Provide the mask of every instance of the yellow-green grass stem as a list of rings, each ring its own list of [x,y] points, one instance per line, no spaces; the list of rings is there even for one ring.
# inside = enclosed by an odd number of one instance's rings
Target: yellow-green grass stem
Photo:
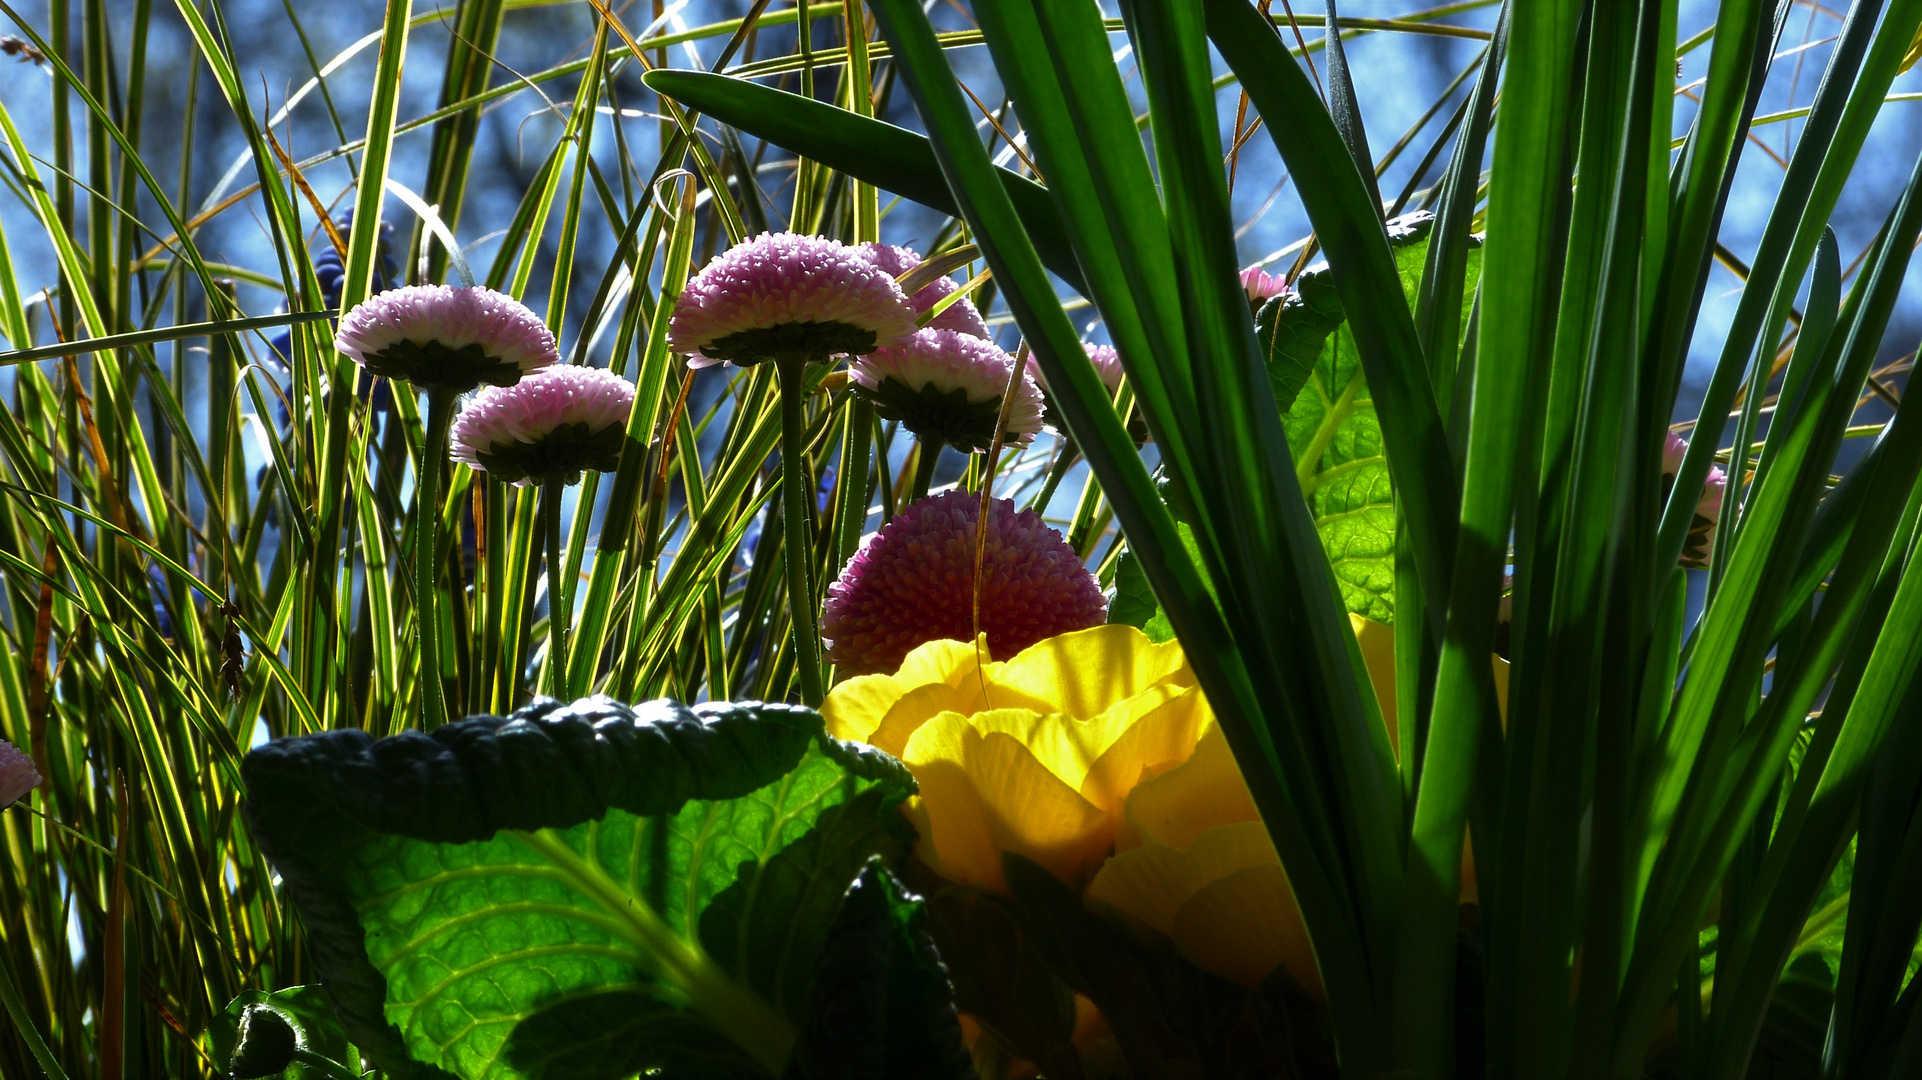
[[[415,596],[418,629],[422,728],[430,730],[448,722],[441,677],[438,596],[438,551],[440,515],[440,483],[457,396],[447,389],[430,390],[427,428],[418,465],[416,495]]]

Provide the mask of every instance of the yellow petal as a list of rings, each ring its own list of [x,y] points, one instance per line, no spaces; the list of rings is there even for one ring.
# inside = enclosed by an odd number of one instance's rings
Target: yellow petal
[[[891,675],[867,675],[848,679],[836,685],[823,702],[820,710],[825,722],[827,733],[835,738],[858,742],[867,742],[888,711],[910,686]]]
[[[935,640],[923,644],[908,653],[895,677],[910,686],[933,682],[943,682],[958,686],[964,677],[971,676],[988,654],[985,642],[974,643],[952,640]]]
[[[1395,657],[1395,633],[1393,628],[1350,613],[1350,619],[1379,707],[1391,745],[1398,756],[1397,685]]]
[[[868,741],[878,748],[897,757],[902,756],[910,739],[921,726],[946,711],[968,715],[981,708],[979,690],[953,686],[945,682],[923,683],[906,691],[889,708],[877,726],[868,737]]]
[[[821,708],[829,735],[849,741],[869,741],[899,699],[922,685],[935,684],[958,686],[968,681],[980,684],[976,647],[962,641],[938,640],[924,643],[908,653],[898,671],[892,675],[880,674],[855,677],[840,682],[831,690]],[[985,643],[980,644],[980,655],[985,656]]]
[[[1115,705],[1103,714],[1102,726],[1119,731],[1111,744],[1101,749],[1080,785],[1081,794],[1092,803],[1117,816],[1129,792],[1144,779],[1155,777],[1191,757],[1202,731],[1209,726],[1213,716],[1199,687],[1179,687],[1163,684]]]
[[[1257,820],[1214,828],[1196,837],[1190,848],[1182,849],[1163,844],[1152,844],[1117,854],[1106,861],[1084,895],[1092,905],[1109,905],[1172,937],[1178,911],[1209,884],[1250,867],[1279,862],[1264,826]]]
[[[1165,935],[1171,935],[1175,916],[1196,889],[1186,872],[1184,852],[1166,845],[1154,844],[1119,853],[1109,858],[1094,877],[1084,895],[1084,899],[1092,909],[1112,908],[1135,918]]]
[[[1195,679],[1176,640],[1156,645],[1134,627],[1114,623],[1045,639],[988,671],[989,695],[995,707],[1037,707],[1016,702],[1014,694],[1047,704],[1037,711],[1055,711],[1078,717],[1093,717],[1157,684],[1195,685]]]
[[[922,834],[916,850],[937,873],[959,883],[1006,892],[1000,853],[1010,851],[1025,855],[1076,888],[1085,881],[1112,846],[1112,830],[1108,817],[1040,763],[1022,742],[1003,731],[980,731],[967,715],[946,711],[923,724],[908,741],[903,758],[920,782],[920,794],[909,813]]]
[[[1323,992],[1312,949],[1285,874],[1278,862],[1242,869],[1202,888],[1177,913],[1172,936],[1178,950],[1196,965],[1252,989],[1257,987],[1278,967],[1283,965],[1311,996],[1320,999]]]
[[[1222,825],[1259,820],[1259,814],[1219,726],[1211,723],[1198,739],[1193,753],[1186,762],[1136,786],[1124,803],[1125,823],[1118,829],[1117,846],[1124,849],[1150,842],[1185,848],[1205,831]]]

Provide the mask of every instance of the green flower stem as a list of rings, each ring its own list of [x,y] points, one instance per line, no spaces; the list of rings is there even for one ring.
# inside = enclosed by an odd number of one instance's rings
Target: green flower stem
[[[25,1003],[13,981],[7,964],[0,962],[0,1001],[26,1044],[29,1051],[52,1080],[68,1080],[65,1073],[28,1014]]]
[[[824,696],[820,663],[821,651],[814,595],[809,578],[813,556],[809,526],[808,501],[813,489],[805,461],[806,437],[803,410],[806,389],[804,378],[806,361],[785,359],[776,362],[781,388],[785,563],[796,657],[804,704],[818,707]]]
[[[428,394],[429,405],[426,435],[418,464],[416,497],[415,594],[423,729],[430,730],[448,722],[440,674],[438,599],[438,551],[441,503],[440,483],[457,396],[446,390],[431,390]]]
[[[917,439],[917,466],[909,496],[910,503],[928,495],[939,459],[942,444]]]
[[[1059,486],[1072,467],[1081,458],[1077,449],[1064,447],[1058,450],[1041,489],[1029,505],[1029,509],[1045,514],[1046,508],[1052,501]]]
[[[548,692],[556,697],[564,697],[568,651],[567,633],[572,613],[571,592],[566,586],[560,522],[565,483],[557,478],[543,481],[541,492],[541,510],[546,548],[546,568],[549,599],[549,627]]]

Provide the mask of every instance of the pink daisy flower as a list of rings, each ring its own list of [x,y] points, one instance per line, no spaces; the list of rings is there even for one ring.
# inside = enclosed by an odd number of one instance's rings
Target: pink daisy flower
[[[1712,466],[1705,482],[1683,550],[1681,560],[1682,565],[1693,568],[1706,568],[1711,562],[1715,535],[1727,489],[1727,473],[1718,466]]]
[[[377,376],[406,381],[421,389],[465,392],[483,384],[508,387],[528,372],[559,362],[555,339],[540,318],[514,298],[487,288],[433,285],[404,287],[383,292],[356,306],[340,320],[335,347]]]
[[[900,347],[881,348],[852,362],[849,376],[872,401],[882,419],[897,420],[929,446],[951,445],[964,450],[984,451],[990,447],[1013,366],[1013,358],[990,341],[951,330],[930,328],[919,332]],[[1024,371],[1017,385],[1003,441],[1011,445],[1024,444],[1042,429],[1043,396],[1034,379]]]
[[[1270,299],[1280,296],[1288,290],[1284,279],[1268,274],[1258,265],[1242,271],[1240,275],[1240,282],[1251,305],[1258,308]]]
[[[1111,396],[1119,389],[1124,377],[1124,372],[1117,350],[1111,345],[1099,345],[1091,343],[1083,343],[1084,350]],[[1039,385],[1045,385],[1038,359],[1031,354],[1027,361],[1027,370]]]
[[[42,778],[38,773],[29,757],[8,741],[0,738],[0,810],[18,801],[42,782]]]
[[[1087,355],[1111,398],[1118,390],[1124,380],[1124,372],[1117,350],[1111,345],[1083,344]],[[1044,413],[1045,423],[1057,431],[1066,432],[1066,427],[1050,392]],[[1129,432],[1139,445],[1147,440],[1148,434],[1144,418],[1137,412],[1129,426]],[[1029,374],[1039,383],[1043,383],[1038,358],[1031,355],[1027,362]]]
[[[990,337],[986,323],[971,300],[964,297],[945,309],[927,324],[927,328],[952,330],[980,338]],[[863,243],[859,248],[866,257],[886,273],[897,279],[920,265],[923,259],[919,253],[904,247],[875,243]],[[943,276],[922,288],[909,299],[915,313],[919,317],[960,287],[952,278]]]
[[[973,640],[975,529],[981,501],[978,493],[951,491],[909,504],[867,541],[829,588],[820,628],[829,645],[826,657],[846,675],[896,671],[909,650],[934,639]],[[980,584],[980,629],[994,658],[1005,659],[1044,638],[1104,623],[1107,604],[1095,579],[1063,538],[1033,511],[1017,512],[1011,500],[992,500]]]
[[[633,384],[609,371],[575,365],[559,365],[534,372],[513,386],[488,388],[476,395],[454,422],[451,431],[452,458],[519,487],[550,480],[577,481],[582,470],[611,471],[617,467],[635,394]]]
[[[1727,489],[1727,474],[1720,466],[1711,466],[1695,510],[1695,514],[1681,557],[1682,565],[1693,568],[1705,568],[1709,563],[1713,548],[1714,535]],[[1663,495],[1666,500],[1680,469],[1690,442],[1671,432],[1666,435],[1663,454]]]
[[[1663,454],[1663,474],[1671,481],[1678,473],[1689,445],[1688,441],[1671,431],[1666,436]]]
[[[917,331],[914,310],[896,281],[860,250],[821,237],[770,232],[750,239],[713,258],[685,287],[676,301],[667,336],[673,349],[689,355],[691,368],[723,362],[746,365],[772,360],[822,361],[836,355],[865,353],[875,348],[900,344]]]

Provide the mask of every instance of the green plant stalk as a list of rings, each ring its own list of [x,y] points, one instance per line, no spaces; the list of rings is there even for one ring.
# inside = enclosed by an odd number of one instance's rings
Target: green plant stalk
[[[541,515],[545,540],[547,585],[549,600],[548,635],[549,645],[547,691],[557,697],[566,697],[567,649],[567,632],[571,617],[571,592],[565,585],[567,573],[561,538],[561,509],[566,484],[563,480],[550,478],[541,484]]]
[[[782,431],[782,471],[784,532],[786,551],[785,565],[799,679],[804,703],[812,707],[819,706],[824,695],[820,665],[821,650],[810,568],[813,561],[808,500],[814,489],[806,462],[807,435],[804,416],[806,360],[776,360],[780,384]]]
[[[907,500],[911,503],[926,497],[930,490],[942,448],[942,444],[923,441],[917,435],[916,450],[916,466]]]
[[[1555,241],[1551,234],[1564,188],[1559,176],[1565,127],[1562,99],[1573,60],[1579,4],[1519,4],[1514,10],[1505,101],[1493,154],[1507,181],[1492,188],[1481,290],[1499,317],[1481,321],[1461,516],[1428,741],[1410,837],[1402,929],[1393,978],[1395,1063],[1419,1074],[1444,1074],[1451,1041],[1450,997],[1462,841],[1483,727],[1497,723],[1488,658],[1516,491],[1515,462],[1527,463],[1520,438],[1531,358],[1542,354],[1554,315]]]
[[[457,398],[447,390],[433,390],[428,393],[429,405],[426,434],[418,464],[415,515],[415,597],[422,728],[430,731],[448,721],[441,680],[438,605],[438,536],[440,521],[440,481]]]
[[[1315,943],[1333,998],[1353,1005],[1331,1010],[1338,1045],[1366,1065],[1381,1061],[1380,1025],[1367,975],[1368,966],[1344,883],[1316,840],[1328,832],[1305,824],[1316,804],[1292,797],[1263,719],[1273,706],[1255,686],[1254,672],[1223,619],[1107,395],[1042,268],[1040,253],[974,131],[972,116],[923,11],[909,0],[883,0],[873,8],[926,125],[948,186],[1035,351],[1048,384],[1061,390],[1056,401],[1129,534],[1157,596],[1161,598],[1231,739],[1237,756],[1264,766],[1247,770],[1250,787],[1287,866],[1291,884],[1310,925],[1317,925]],[[1140,353],[1154,358],[1132,369],[1156,378],[1135,380],[1136,392],[1146,396],[1163,368],[1174,374],[1181,366],[1171,356]],[[1148,414],[1199,424],[1192,409]],[[1126,292],[1114,294],[1131,311],[1133,299]],[[1178,441],[1163,445],[1164,454],[1179,449]]]
[[[52,1080],[68,1080],[66,1074],[27,1013],[25,1003],[14,983],[7,963],[0,960],[0,999],[20,1036],[26,1043],[30,1052]]]

